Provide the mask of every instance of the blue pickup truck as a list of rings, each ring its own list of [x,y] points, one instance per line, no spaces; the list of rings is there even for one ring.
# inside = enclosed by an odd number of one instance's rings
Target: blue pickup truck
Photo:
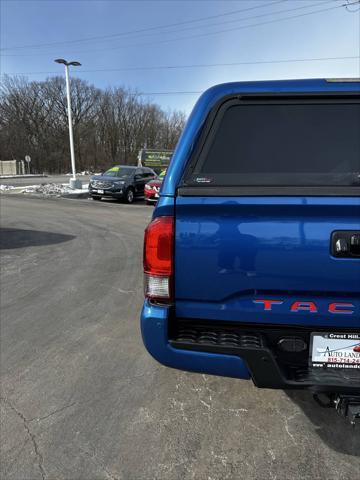
[[[355,79],[303,80],[229,83],[216,86],[206,91],[197,102],[175,151],[151,222],[145,232],[144,249],[145,300],[141,316],[142,339],[149,353],[162,364],[179,369],[242,379],[251,379],[260,388],[309,389],[320,404],[335,407],[354,424],[360,417],[360,79]]]

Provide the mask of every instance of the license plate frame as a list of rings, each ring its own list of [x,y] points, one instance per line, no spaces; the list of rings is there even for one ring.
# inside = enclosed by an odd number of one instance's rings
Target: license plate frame
[[[360,351],[356,351],[353,349],[360,347],[360,333],[324,332],[313,332],[311,336],[309,356],[309,360],[310,366],[316,368],[355,369],[360,369]]]

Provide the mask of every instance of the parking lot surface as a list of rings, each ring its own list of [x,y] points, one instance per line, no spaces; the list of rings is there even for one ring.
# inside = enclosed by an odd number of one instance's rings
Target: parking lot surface
[[[85,200],[43,199],[3,196],[1,200],[2,213],[1,252],[2,270],[1,323],[1,478],[21,480],[44,479],[59,480],[216,479],[297,479],[356,480],[360,474],[360,430],[354,430],[332,411],[320,409],[307,393],[259,390],[249,382],[175,371],[158,365],[143,348],[139,328],[139,314],[142,303],[142,235],[153,209],[137,202],[133,205]]]

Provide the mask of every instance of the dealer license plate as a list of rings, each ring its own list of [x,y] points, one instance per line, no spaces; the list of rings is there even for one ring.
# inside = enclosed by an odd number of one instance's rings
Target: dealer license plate
[[[360,334],[348,333],[313,333],[311,337],[311,354],[310,361],[313,367],[321,367],[326,366],[332,368],[354,368],[360,369]]]

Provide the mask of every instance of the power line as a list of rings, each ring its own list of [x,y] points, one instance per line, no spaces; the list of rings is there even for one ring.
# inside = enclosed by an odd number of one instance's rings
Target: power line
[[[116,37],[120,37],[140,33],[183,25],[200,22],[236,14],[269,6],[287,1],[288,0],[277,0],[270,2],[266,2],[263,4],[243,9],[234,10],[220,14],[203,17],[185,21],[161,25],[123,32],[105,35],[88,37],[80,39],[76,39],[57,42],[53,42],[38,44],[34,44],[10,47],[0,49],[2,51],[9,50],[33,48],[38,48],[61,45],[94,41],[105,39],[112,39]]]
[[[150,42],[138,44],[126,45],[118,47],[112,47],[105,49],[99,50],[95,50],[79,52],[77,53],[94,53],[104,51],[115,50],[119,48],[127,48],[131,47],[144,46],[167,43],[175,41],[183,40],[187,40],[195,38],[199,38],[213,35],[217,35],[223,33],[265,25],[298,18],[311,15],[325,12],[330,11],[350,5],[359,4],[360,0],[351,4],[344,5],[344,4],[317,10],[311,12],[307,12],[300,14],[262,22],[236,27],[231,28],[217,31],[191,35],[184,37],[180,37],[171,39],[167,39],[162,41]],[[276,13],[282,13],[281,11]]]
[[[335,2],[340,0],[322,0],[319,2],[314,4],[306,5],[301,5],[303,6],[287,9],[283,9],[279,11],[273,12],[269,12],[245,17],[213,23],[208,24],[204,25],[192,26],[179,29],[175,31],[163,32],[166,34],[178,33],[196,29],[202,28],[216,27],[224,25],[232,24],[249,20],[261,18],[280,14],[287,13],[310,8],[319,6]],[[140,36],[158,35],[158,33],[153,33],[149,34],[144,34]],[[121,48],[125,48],[126,46],[121,46]],[[113,48],[118,48],[117,46]],[[284,1],[288,0],[281,0]]]
[[[236,62],[224,63],[202,64],[176,65],[148,66],[139,66],[115,68],[103,68],[87,70],[80,70],[73,73],[79,74],[84,73],[107,72],[150,70],[170,70],[181,69],[202,68],[223,67],[227,67],[247,65],[279,64],[286,63],[314,62],[319,61],[348,60],[360,59],[360,56],[338,56],[336,57],[322,57],[312,58],[290,59],[266,60],[252,61]],[[1,75],[13,76],[22,75],[59,74],[57,71],[40,71],[36,72],[25,72],[5,73]]]
[[[179,23],[165,25],[115,34],[93,37],[81,40],[70,40],[62,43],[71,44],[81,42],[90,42],[96,40],[105,41],[111,38],[142,32],[157,30],[190,23],[198,22],[230,15],[246,11],[286,2],[287,0],[278,0],[273,2],[250,8],[228,12],[224,14],[216,15]],[[174,31],[162,32],[165,34],[177,33],[200,28],[224,25],[253,19],[265,17],[271,15],[276,15],[315,7],[326,4],[333,3],[340,0],[321,0],[320,2],[313,4],[282,10],[275,12],[269,12],[257,15],[230,20],[223,22],[219,22],[210,24],[187,27]],[[1,50],[10,50],[28,48],[33,48],[37,47],[42,48],[48,48],[51,46],[60,44],[60,42],[55,42],[51,43],[24,46],[20,46],[9,48],[0,49]],[[154,33],[144,33],[139,36],[157,35],[160,33],[156,32]],[[127,45],[122,46],[127,48]]]
[[[351,13],[355,13],[360,11],[360,5],[357,9],[356,7],[355,10],[351,10],[348,8],[350,5],[359,4],[360,2],[356,3],[355,1],[355,3],[350,0],[346,0],[347,3],[345,5],[346,10]]]
[[[113,47],[109,47],[105,49],[101,49],[72,52],[76,55],[90,53],[92,54],[101,52],[115,50],[121,48],[126,48],[133,47],[154,45],[167,43],[181,40],[185,40],[219,34],[258,26],[265,25],[292,19],[324,12],[344,7],[344,4],[331,7],[325,9],[321,9],[297,15],[284,17],[263,22],[240,26],[222,30],[191,35],[187,35],[186,37],[180,37],[169,39],[165,39],[152,42],[122,45]],[[333,0],[329,0],[326,2],[322,2],[315,4],[294,8],[286,11],[290,11],[322,5],[325,3],[333,3]],[[34,54],[8,55],[1,55],[4,56],[39,56],[50,55],[43,53],[39,54]],[[247,20],[255,17],[248,17],[238,20]],[[282,13],[284,11],[271,13],[272,15]]]
[[[318,10],[313,11],[300,14],[266,21],[266,22],[253,23],[249,25],[244,25],[237,27],[220,30],[214,32],[210,32],[192,35],[189,35],[185,37],[180,37],[153,42],[140,43],[131,45],[124,45],[119,47],[115,47],[99,50],[93,50],[89,51],[77,52],[78,53],[95,53],[104,51],[115,50],[119,48],[124,48],[144,46],[161,44],[166,43],[173,42],[181,40],[190,40],[196,38],[211,36],[243,29],[261,26],[293,19],[330,11],[340,8],[344,8],[346,5],[337,5],[337,6],[325,8]],[[351,4],[352,5],[359,4],[360,0],[359,1]],[[276,13],[282,13],[281,11]]]

